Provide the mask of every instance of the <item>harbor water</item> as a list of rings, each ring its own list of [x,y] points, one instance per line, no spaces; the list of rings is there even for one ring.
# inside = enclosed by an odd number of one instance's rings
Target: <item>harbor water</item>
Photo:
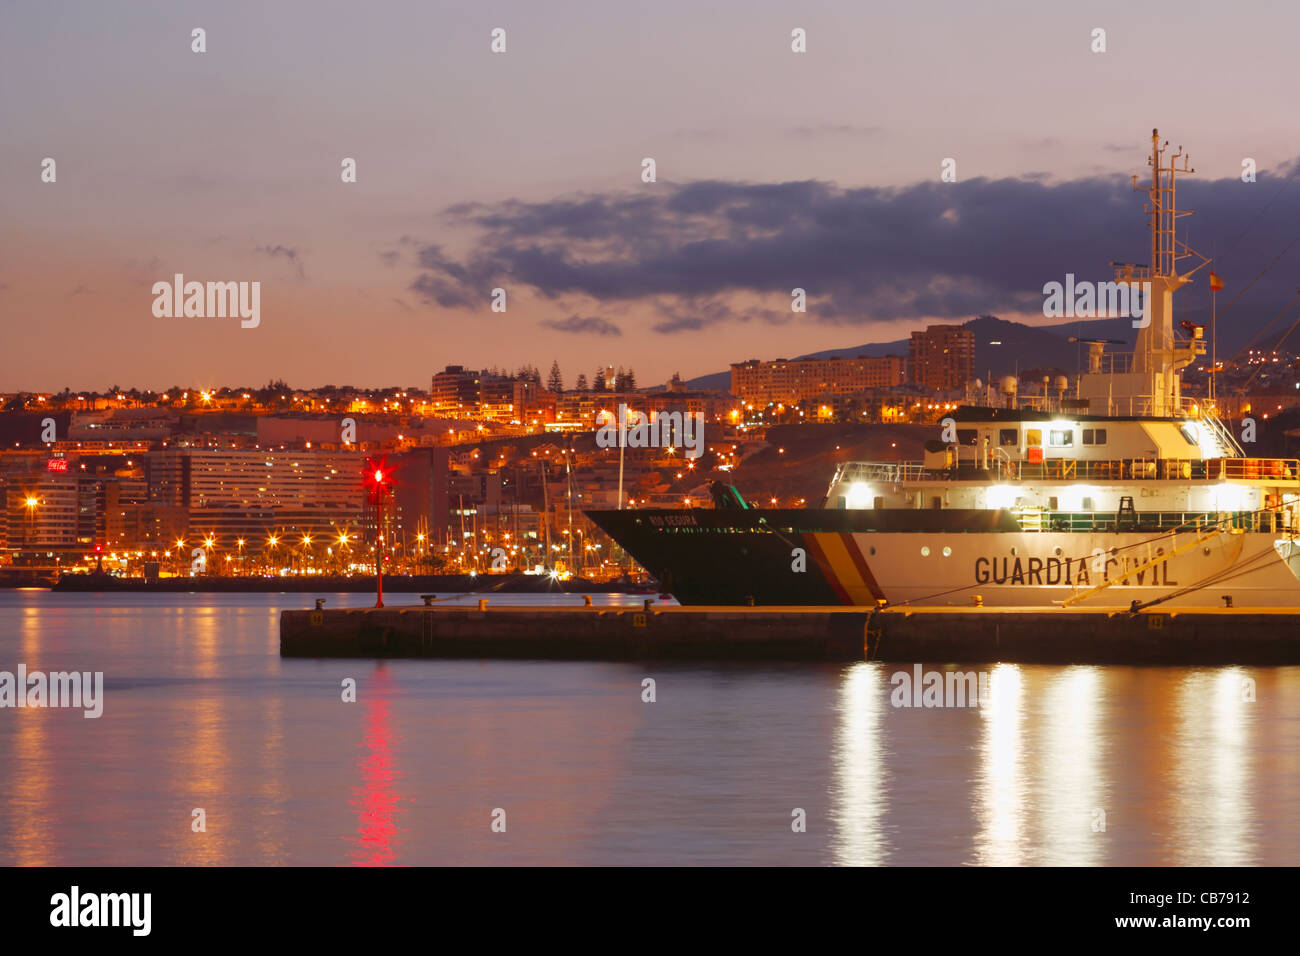
[[[312,594],[70,594],[0,591],[0,672],[103,672],[103,715],[89,719],[77,708],[0,707],[0,865],[836,864],[945,865],[1293,865],[1300,862],[1300,667],[1024,666],[973,662],[745,664],[281,659],[279,611],[311,606]],[[978,673],[982,700],[922,697],[923,674]],[[580,598],[493,595],[493,603],[580,602]],[[328,595],[329,607],[369,607],[371,596]],[[596,595],[595,603],[641,604],[641,596]],[[420,603],[416,595],[393,595],[389,606]]]

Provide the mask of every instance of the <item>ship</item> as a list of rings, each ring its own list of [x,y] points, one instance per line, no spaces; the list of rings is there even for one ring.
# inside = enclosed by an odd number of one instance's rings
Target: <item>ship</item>
[[[1114,352],[1112,339],[1076,339],[1087,348],[1087,370],[1021,393],[1014,376],[980,389],[983,401],[963,403],[940,424],[919,461],[853,461],[840,463],[820,507],[790,509],[753,507],[731,484],[711,483],[712,508],[591,510],[585,513],[683,605],[1086,607],[1095,608],[1300,606],[1300,545],[1297,541],[1300,461],[1250,457],[1216,413],[1212,382],[1206,398],[1182,395],[1181,372],[1207,352],[1203,326],[1173,322],[1173,295],[1211,263],[1177,237],[1177,178],[1194,172],[1181,146],[1175,151],[1153,130],[1150,183],[1133,189],[1147,194],[1152,260],[1147,264],[1115,263],[1114,289],[1128,289],[1143,302],[1132,353]]]

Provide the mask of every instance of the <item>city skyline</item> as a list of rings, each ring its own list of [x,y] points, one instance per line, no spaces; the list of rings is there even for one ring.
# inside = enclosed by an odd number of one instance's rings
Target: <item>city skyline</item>
[[[1084,16],[1009,2],[927,18],[919,12],[830,11],[772,3],[703,11],[672,2],[645,12],[574,3],[533,10],[467,12],[442,4],[392,4],[354,23],[343,5],[196,5],[164,10],[13,6],[0,53],[29,83],[0,91],[3,226],[0,230],[0,329],[7,342],[0,391],[104,388],[120,380],[148,389],[284,379],[296,385],[418,383],[444,364],[550,364],[588,370],[632,356],[643,384],[722,371],[731,363],[904,338],[911,330],[988,315],[1041,324],[1042,285],[1070,273],[1104,280],[1108,260],[1145,258],[1141,205],[1127,178],[1144,172],[1151,126],[1187,147],[1199,174],[1183,182],[1192,246],[1217,257],[1230,299],[1283,248],[1300,207],[1300,192],[1288,188],[1300,148],[1270,118],[1287,110],[1284,27],[1262,35],[1245,19],[1200,26],[1213,8],[1194,4],[1179,24],[1117,4],[1097,4]],[[261,320],[156,317],[152,287],[179,274],[201,282],[261,282]],[[1290,296],[1294,280],[1270,273],[1242,297],[1237,315],[1272,315]],[[1178,64],[1182,100],[1151,110],[1134,106],[1149,80]],[[1201,309],[1209,295],[1201,284],[1182,293],[1179,309]],[[790,291],[807,289],[807,313],[792,313]],[[1256,161],[1258,182],[1241,182],[1243,156]],[[492,312],[492,288],[507,290],[507,312]],[[641,182],[643,158],[656,159],[657,182]],[[807,53],[791,51],[792,29],[806,30]],[[940,182],[943,159],[956,159],[956,182]],[[1095,27],[1107,30],[1106,53],[1090,50]],[[490,50],[495,27],[507,30],[506,52]],[[342,182],[340,164],[355,158],[357,182]],[[56,181],[41,181],[43,158],[56,160]],[[205,29],[205,53],[191,51],[194,27]]]

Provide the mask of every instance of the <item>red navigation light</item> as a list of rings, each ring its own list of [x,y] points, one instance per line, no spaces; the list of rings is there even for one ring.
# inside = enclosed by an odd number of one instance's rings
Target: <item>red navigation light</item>
[[[393,480],[392,470],[388,467],[385,454],[377,461],[366,459],[363,475],[363,483],[366,489],[370,503],[378,503],[386,494],[392,490]]]

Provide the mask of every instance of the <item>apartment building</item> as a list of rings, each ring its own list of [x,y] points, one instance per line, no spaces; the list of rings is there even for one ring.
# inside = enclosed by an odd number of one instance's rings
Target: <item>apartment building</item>
[[[731,392],[747,404],[759,408],[772,404],[796,405],[803,401],[812,402],[835,396],[862,392],[869,389],[894,387],[904,382],[904,361],[900,356],[891,356],[820,359],[761,361],[755,359],[731,365]]]
[[[961,388],[974,377],[975,357],[975,336],[973,331],[959,325],[939,325],[912,333],[909,352],[908,381],[928,389],[945,390]]]

